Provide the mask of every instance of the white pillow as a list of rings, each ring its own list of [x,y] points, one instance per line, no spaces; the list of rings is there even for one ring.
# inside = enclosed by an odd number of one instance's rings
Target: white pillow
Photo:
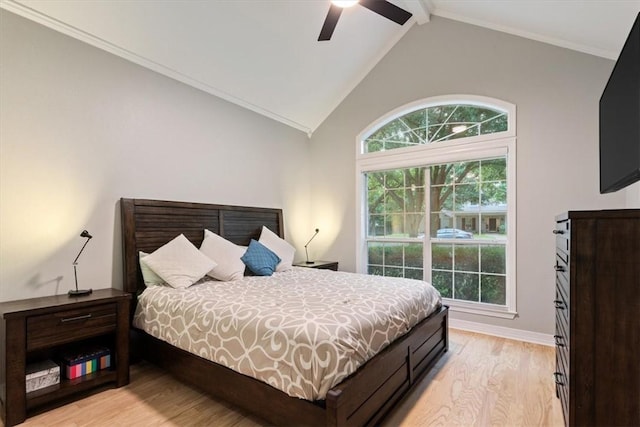
[[[276,254],[282,260],[276,267],[276,272],[286,271],[291,269],[295,254],[295,248],[270,230],[263,225],[259,242]]]
[[[140,251],[139,254],[139,261],[142,275],[144,283],[147,287],[152,286],[162,285],[166,285],[166,282],[151,269],[142,259],[150,254]]]
[[[206,274],[220,281],[228,281],[241,279],[244,275],[245,265],[241,259],[247,248],[235,244],[206,229],[204,231],[204,238],[199,251],[218,264]]]
[[[182,234],[172,240],[144,258],[144,263],[171,286],[175,288],[185,288],[193,284],[204,276],[209,271],[216,266],[216,263],[198,251],[196,247]]]

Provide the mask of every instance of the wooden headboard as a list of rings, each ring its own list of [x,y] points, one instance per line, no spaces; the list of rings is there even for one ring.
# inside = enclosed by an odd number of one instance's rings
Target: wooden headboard
[[[198,249],[203,239],[204,229],[208,229],[234,243],[247,246],[252,238],[258,240],[263,225],[284,239],[283,216],[282,209],[248,207],[169,201],[121,198],[121,205],[123,244],[124,278],[123,289],[135,296],[143,291],[145,287],[139,266],[138,251],[151,253],[180,234],[184,234]]]

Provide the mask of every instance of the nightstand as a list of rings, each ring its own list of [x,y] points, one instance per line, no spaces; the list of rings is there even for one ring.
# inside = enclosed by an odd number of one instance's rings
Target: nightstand
[[[2,334],[0,345],[0,398],[2,402],[2,417],[7,427],[22,423],[29,414],[46,406],[66,403],[70,400],[81,397],[100,387],[111,384],[118,388],[129,383],[129,310],[131,294],[115,289],[99,289],[88,295],[71,298],[67,294],[0,303],[0,327]],[[26,366],[30,363],[52,360],[58,362],[61,353],[103,345],[110,350],[110,368],[99,370],[71,380],[65,378],[64,366],[60,366],[60,383],[26,393]]]
[[[321,269],[326,269],[336,271],[338,270],[338,262],[334,261],[314,261],[311,263],[307,263],[304,261],[292,264],[297,267],[301,267]]]

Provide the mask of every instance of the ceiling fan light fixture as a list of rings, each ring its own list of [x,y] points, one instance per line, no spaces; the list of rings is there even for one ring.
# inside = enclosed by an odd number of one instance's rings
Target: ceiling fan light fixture
[[[331,3],[338,7],[345,8],[351,7],[358,3],[358,0],[331,0]]]
[[[325,41],[330,40],[337,24],[339,18],[344,8],[358,4],[400,25],[404,25],[412,16],[411,13],[401,8],[386,0],[353,0],[349,1],[339,0],[331,0],[329,9],[318,38],[318,41]]]

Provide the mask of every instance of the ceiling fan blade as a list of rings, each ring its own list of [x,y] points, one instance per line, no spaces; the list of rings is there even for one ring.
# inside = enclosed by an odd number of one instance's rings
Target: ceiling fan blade
[[[370,10],[395,22],[400,25],[402,25],[408,21],[412,16],[412,14],[405,10],[385,0],[360,0],[359,4]]]
[[[334,31],[337,24],[339,18],[342,12],[343,8],[337,6],[332,3],[326,17],[318,39],[318,41],[325,41],[330,39]]]

